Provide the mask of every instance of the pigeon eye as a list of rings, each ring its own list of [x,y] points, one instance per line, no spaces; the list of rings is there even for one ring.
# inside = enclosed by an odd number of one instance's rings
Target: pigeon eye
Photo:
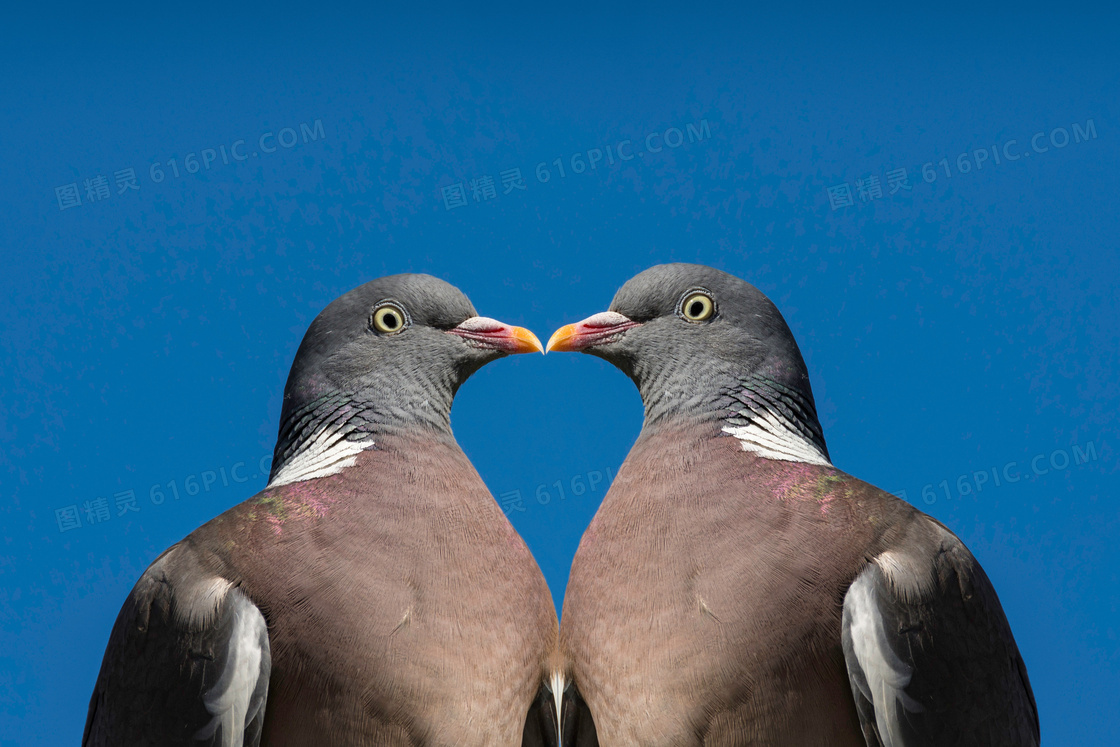
[[[386,304],[377,308],[373,313],[371,320],[371,326],[378,332],[385,334],[394,334],[401,331],[405,327],[406,321],[406,317],[402,309],[394,304]]]
[[[693,322],[699,322],[708,320],[714,314],[714,304],[712,299],[707,293],[697,292],[689,295],[685,298],[681,306],[681,313],[686,320]]]

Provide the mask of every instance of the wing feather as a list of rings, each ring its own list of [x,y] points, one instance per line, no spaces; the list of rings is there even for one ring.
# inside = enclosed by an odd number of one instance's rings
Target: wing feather
[[[82,744],[91,747],[115,745],[190,745],[194,747],[235,747],[259,745],[272,664],[267,624],[260,610],[242,591],[226,579],[206,571],[191,548],[182,544],[170,548],[142,575],[123,606],[112,631],[90,705]]]
[[[873,747],[915,747],[919,745],[1036,745],[1040,742],[1037,710],[1024,665],[994,589],[975,558],[946,527],[921,514],[895,548],[878,556],[860,573],[843,598],[842,643],[853,694],[866,741]]]

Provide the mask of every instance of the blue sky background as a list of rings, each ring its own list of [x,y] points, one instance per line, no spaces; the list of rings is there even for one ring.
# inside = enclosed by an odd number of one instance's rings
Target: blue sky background
[[[334,297],[376,276],[405,271],[432,272],[464,289],[481,313],[532,328],[543,340],[558,326],[606,308],[616,288],[641,269],[666,260],[709,263],[747,279],[772,297],[788,320],[807,360],[830,451],[838,467],[906,498],[950,526],[973,550],[996,585],[1032,678],[1048,745],[1120,741],[1116,478],[1120,145],[1120,22],[1080,6],[919,12],[845,6],[792,12],[648,2],[636,10],[431,7],[333,10],[317,6],[201,7],[181,16],[156,8],[52,7],[40,16],[9,14],[0,35],[0,330],[0,745],[76,744],[111,623],[134,581],[160,550],[265,485],[258,461],[272,451],[287,368],[309,322]],[[640,398],[623,374],[587,355],[503,359],[463,386],[452,415],[456,436],[496,495],[521,490],[525,511],[510,510],[561,604],[570,559],[607,483],[573,494],[620,464],[641,426]],[[500,172],[520,168],[525,188],[504,194]],[[449,208],[442,189],[462,183],[467,204]],[[119,195],[115,172],[132,168],[138,186]],[[890,193],[887,172],[906,168],[909,187]],[[132,490],[138,510],[120,515],[115,495]],[[104,497],[110,516],[98,522],[84,510]],[[70,506],[82,525],[61,531]],[[61,201],[74,183],[81,205]],[[604,160],[578,172],[598,148]]]

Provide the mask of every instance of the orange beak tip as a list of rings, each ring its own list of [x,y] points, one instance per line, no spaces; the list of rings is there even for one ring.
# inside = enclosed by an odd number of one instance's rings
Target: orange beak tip
[[[557,329],[550,338],[545,349],[546,352],[569,352],[573,349],[570,345],[570,341],[578,334],[573,323]]]
[[[544,355],[545,349],[535,334],[526,328],[518,327],[514,327],[512,331],[512,336],[516,344],[515,353],[529,353],[538,352]]]

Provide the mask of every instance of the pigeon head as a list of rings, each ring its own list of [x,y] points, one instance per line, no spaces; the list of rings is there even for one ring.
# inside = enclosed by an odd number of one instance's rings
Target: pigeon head
[[[286,385],[273,474],[311,441],[345,440],[365,442],[373,432],[421,427],[449,433],[451,404],[458,387],[473,373],[487,363],[510,354],[543,351],[532,332],[479,315],[464,293],[443,280],[423,274],[403,274],[376,279],[352,290],[329,304],[312,322],[297,351]]]
[[[739,278],[705,265],[669,264],[652,267],[623,284],[607,310],[557,330],[548,343],[548,351],[578,351],[604,358],[627,374],[639,388],[646,410],[647,425],[675,416],[724,419],[730,427],[741,426],[754,410],[767,410],[796,423],[795,428],[811,434],[823,450],[807,369],[790,329],[773,303],[758,289]]]

